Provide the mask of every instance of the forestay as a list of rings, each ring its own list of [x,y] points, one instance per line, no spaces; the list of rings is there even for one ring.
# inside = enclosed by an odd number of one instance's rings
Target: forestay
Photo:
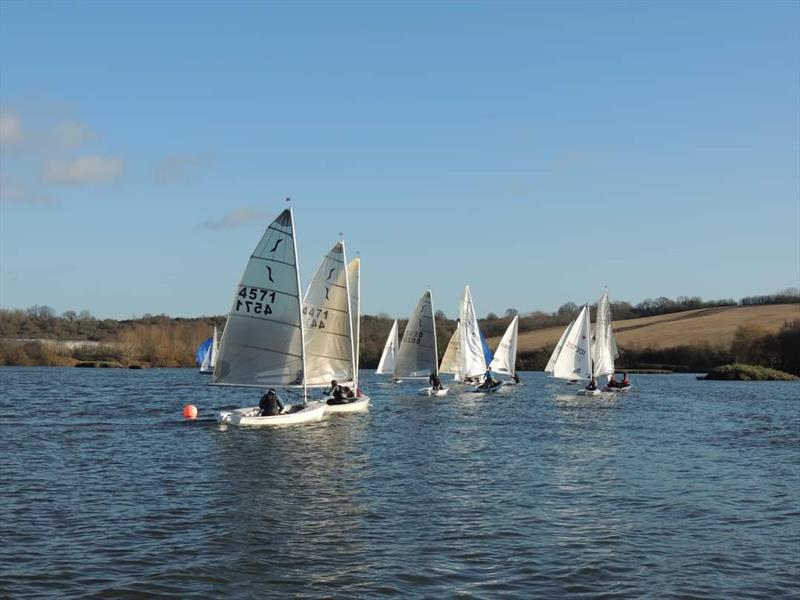
[[[486,372],[486,363],[477,320],[469,286],[465,286],[460,303],[459,321],[460,341],[460,373],[463,378],[474,377],[482,375]]]
[[[594,374],[596,378],[603,376],[609,376],[615,373],[614,361],[619,356],[611,323],[611,316],[609,299],[607,289],[598,301],[594,341],[592,351],[592,356],[594,363]]]
[[[553,377],[565,379],[591,379],[592,374],[591,363],[590,320],[588,304],[582,309],[574,323],[569,327],[565,335],[558,354],[550,371],[548,371]]]
[[[386,341],[376,372],[376,374],[392,374],[396,363],[397,352],[399,347],[398,330],[398,323],[395,319]]]
[[[519,318],[516,314],[504,334],[489,366],[490,370],[500,373],[508,374],[513,376],[515,372],[515,364],[517,351],[518,325]]]
[[[431,293],[427,290],[418,303],[408,322],[403,335],[400,341],[399,348],[393,375],[393,379],[426,378],[432,373],[438,373],[438,362],[435,333],[435,326]]]
[[[286,209],[270,224],[250,257],[237,289],[222,337],[213,380],[213,384],[261,387],[302,384],[304,368],[303,339],[299,293],[299,283],[292,209]]]
[[[354,375],[354,357],[351,330],[352,326],[345,256],[344,243],[339,240],[325,257],[310,283],[303,302],[303,312],[305,333],[306,367],[306,385],[310,387],[327,387],[332,380],[353,381]]]

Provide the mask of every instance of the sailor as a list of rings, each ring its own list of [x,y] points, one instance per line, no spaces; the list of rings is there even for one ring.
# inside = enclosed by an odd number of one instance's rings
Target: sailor
[[[441,381],[438,375],[434,372],[432,372],[429,377],[429,383],[433,390],[435,391],[443,389]]]
[[[623,378],[621,383],[621,387],[625,387],[630,385],[630,383],[627,373],[623,373]]]
[[[608,382],[607,387],[611,388],[615,388],[620,387],[620,384],[616,381],[615,376],[616,375],[612,373]]]
[[[585,388],[586,390],[591,391],[597,390],[596,382],[595,381],[594,376],[592,376],[590,383]]]
[[[519,384],[520,383],[520,379],[518,374],[515,372],[512,378],[515,384]]]
[[[333,397],[326,402],[331,405],[344,404],[349,402],[348,397],[349,395],[346,387],[338,384],[337,380],[331,380],[329,395]]]
[[[274,389],[270,388],[261,398],[259,404],[260,416],[272,416],[279,415],[283,409],[283,405],[279,399]]]
[[[497,382],[493,379],[490,368],[489,370],[488,368],[484,376],[484,381],[479,387],[487,389],[493,387]]]

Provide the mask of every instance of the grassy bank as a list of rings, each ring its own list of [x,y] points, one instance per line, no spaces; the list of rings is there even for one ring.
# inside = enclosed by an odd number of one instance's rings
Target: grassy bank
[[[778,370],[753,365],[741,364],[736,363],[722,366],[713,369],[705,376],[706,380],[754,381],[791,381],[800,380],[800,377]]]

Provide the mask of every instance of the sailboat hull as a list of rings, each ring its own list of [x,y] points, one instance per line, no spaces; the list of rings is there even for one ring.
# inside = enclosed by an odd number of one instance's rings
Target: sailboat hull
[[[578,391],[577,390],[576,395],[583,396],[597,396],[602,395],[603,392],[599,389],[591,390],[583,389]]]
[[[221,412],[216,416],[219,423],[244,427],[254,427],[277,426],[293,425],[308,422],[321,421],[324,415],[326,406],[324,402],[309,402],[302,409],[271,416],[259,416],[259,407],[251,407]]]
[[[445,396],[449,392],[449,388],[444,388],[437,390],[433,390],[431,386],[424,388],[420,389],[418,393],[422,396]]]
[[[326,403],[324,411],[325,415],[337,413],[348,413],[365,412],[369,409],[370,397],[363,395],[350,402],[342,404],[328,404]]]

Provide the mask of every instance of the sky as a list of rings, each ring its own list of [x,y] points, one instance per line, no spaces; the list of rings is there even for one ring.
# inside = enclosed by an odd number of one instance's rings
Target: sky
[[[555,309],[567,302],[594,302],[607,285],[613,301],[685,296],[734,299],[800,286],[800,2],[13,2],[0,1],[0,308],[25,308],[38,304],[116,319],[155,313],[186,317],[227,314],[249,255],[269,223],[292,197],[302,282],[307,284],[328,249],[343,235],[350,255],[362,256],[362,312],[406,317],[429,286],[435,307],[454,317],[463,286],[469,283],[478,314]]]

